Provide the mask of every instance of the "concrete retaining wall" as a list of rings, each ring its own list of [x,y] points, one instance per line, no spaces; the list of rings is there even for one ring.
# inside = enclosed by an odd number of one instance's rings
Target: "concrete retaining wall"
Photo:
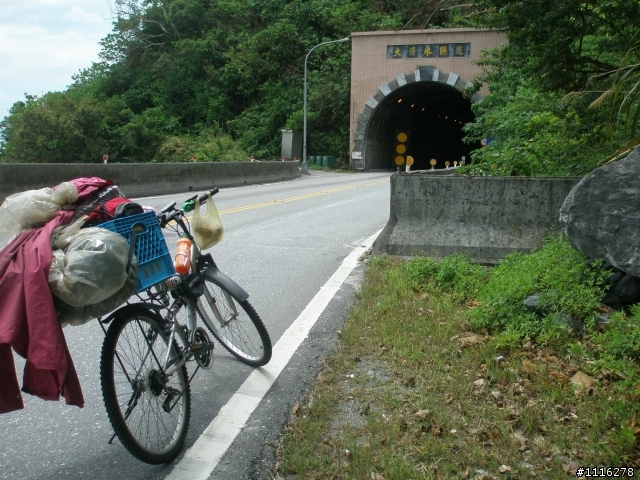
[[[191,190],[202,190],[213,186],[226,187],[289,180],[300,177],[298,161],[280,162],[192,163],[148,164],[0,164],[0,202],[13,193],[57,185],[61,182],[76,178],[96,176],[105,179],[109,179],[119,186],[124,194],[131,197],[136,197],[159,194],[184,192]]]
[[[515,251],[528,251],[542,247],[545,230],[558,228],[559,210],[569,192],[580,179],[575,177],[552,178],[497,177],[437,176],[422,174],[394,174],[391,178],[391,205],[389,222],[374,244],[373,254],[411,255],[415,253],[440,258],[458,252],[468,252],[473,259],[484,262],[494,262]]]

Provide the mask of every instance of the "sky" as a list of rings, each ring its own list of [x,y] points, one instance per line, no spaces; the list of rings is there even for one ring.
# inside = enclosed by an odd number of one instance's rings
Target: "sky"
[[[50,91],[62,91],[73,82],[72,76],[96,61],[101,48],[98,42],[112,31],[111,11],[108,0],[0,0],[0,120],[6,116],[11,106],[17,101],[23,100],[25,94],[41,95]]]

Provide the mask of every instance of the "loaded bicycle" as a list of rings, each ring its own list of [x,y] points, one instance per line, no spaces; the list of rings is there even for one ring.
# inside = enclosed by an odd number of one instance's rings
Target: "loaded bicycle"
[[[239,361],[255,367],[264,365],[271,359],[272,347],[270,337],[261,319],[248,300],[248,294],[230,278],[222,273],[209,253],[203,253],[192,233],[186,213],[211,200],[218,190],[214,189],[202,195],[191,197],[178,209],[174,201],[159,211],[124,217],[102,227],[113,229],[130,239],[130,252],[134,250],[139,262],[145,253],[141,251],[143,240],[157,229],[170,229],[192,245],[183,272],[158,281],[158,274],[167,269],[162,260],[154,259],[146,264],[139,263],[137,298],[99,321],[106,334],[101,353],[100,376],[104,402],[114,433],[129,452],[142,461],[153,464],[166,463],[174,459],[183,447],[190,419],[191,383],[198,370],[212,368],[214,344],[209,333]],[[196,364],[193,373],[189,375],[187,368],[188,363]],[[162,247],[165,238],[155,242]]]

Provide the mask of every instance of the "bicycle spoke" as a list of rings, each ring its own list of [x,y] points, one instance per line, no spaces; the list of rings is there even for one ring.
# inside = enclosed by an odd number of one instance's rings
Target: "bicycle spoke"
[[[109,329],[103,350],[101,365],[101,377],[107,411],[116,433],[123,445],[132,453],[142,460],[151,463],[163,463],[174,458],[184,441],[190,413],[190,393],[186,367],[172,367],[173,375],[168,375],[161,367],[160,359],[167,353],[174,364],[178,349],[164,337],[156,323],[143,315],[133,315],[128,318],[117,318]],[[163,407],[166,400],[174,406],[167,411]],[[179,396],[172,392],[183,392]]]
[[[210,281],[206,281],[204,287],[204,295],[200,297],[196,305],[197,311],[207,327],[221,344],[233,355],[243,362],[255,366],[265,365],[271,357],[271,341],[262,321],[248,301],[238,303],[234,297],[226,290]]]

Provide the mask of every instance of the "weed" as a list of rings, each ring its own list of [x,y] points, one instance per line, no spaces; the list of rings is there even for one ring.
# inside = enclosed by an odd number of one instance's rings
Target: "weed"
[[[591,340],[596,348],[601,352],[605,352],[619,359],[629,359],[636,362],[640,361],[640,305],[635,305],[631,310],[628,317],[622,312],[617,312],[610,317],[610,324],[602,333],[598,332],[594,333]]]
[[[413,290],[422,290],[428,285],[445,290],[462,300],[474,298],[486,282],[490,274],[489,270],[485,267],[472,263],[469,255],[465,253],[450,255],[439,262],[428,258],[418,257],[406,262],[405,267]]]
[[[604,291],[608,271],[598,263],[590,262],[584,256],[573,250],[564,237],[548,236],[543,249],[527,255],[516,253],[507,256],[501,264],[495,268],[489,280],[477,297],[481,305],[470,312],[470,322],[476,329],[497,332],[507,330],[512,337],[519,334],[522,339],[535,339],[545,342],[566,336],[566,326],[580,333],[587,327],[593,326]],[[525,307],[524,300],[535,294],[539,294],[537,309],[546,312],[544,321]]]
[[[454,255],[440,262],[418,257],[405,262],[385,256],[371,258],[362,290],[344,325],[336,354],[328,358],[307,405],[298,409],[282,437],[276,474],[301,479],[386,479],[491,478],[570,478],[580,465],[638,466],[638,438],[640,434],[640,374],[640,307],[611,315],[609,325],[596,325],[592,318],[598,310],[606,271],[574,253],[562,239],[550,238],[542,251],[528,255],[514,254],[494,269],[474,265],[466,255]],[[545,315],[537,315],[523,307],[523,301],[534,293],[542,293]],[[570,316],[580,322],[580,333],[566,319]]]

